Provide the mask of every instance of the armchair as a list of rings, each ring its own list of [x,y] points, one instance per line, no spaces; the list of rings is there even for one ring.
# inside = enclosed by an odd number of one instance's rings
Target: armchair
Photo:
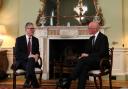
[[[16,77],[18,76],[25,75],[26,72],[22,69],[16,69],[15,63],[16,64],[15,51],[15,47],[13,47],[13,69],[12,67],[13,71],[13,89],[16,89]],[[38,74],[39,74],[39,83],[41,84],[42,75],[43,73],[43,69],[41,69],[42,65],[42,58],[40,56],[38,60],[40,68],[35,68],[35,73]]]
[[[94,79],[94,81],[96,88],[97,89],[99,89],[98,86],[96,79],[98,76],[99,80],[99,85],[100,83],[99,87],[100,85],[100,89],[102,89],[102,76],[107,75],[109,75],[109,83],[110,89],[112,89],[112,72],[113,58],[113,52],[114,48],[110,48],[109,51],[109,59],[102,59],[100,62],[100,69],[98,70],[93,70],[89,71],[88,75],[89,74],[90,77],[91,75]]]

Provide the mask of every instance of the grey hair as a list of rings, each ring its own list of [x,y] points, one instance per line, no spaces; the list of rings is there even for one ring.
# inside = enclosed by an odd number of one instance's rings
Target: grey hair
[[[25,28],[30,25],[35,25],[31,22],[27,22],[25,26]]]

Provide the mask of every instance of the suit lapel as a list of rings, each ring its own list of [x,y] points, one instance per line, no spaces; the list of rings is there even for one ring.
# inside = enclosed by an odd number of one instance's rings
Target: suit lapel
[[[24,41],[23,39],[24,43],[22,44],[25,44],[25,48],[27,49],[27,42],[25,34],[24,36]]]
[[[101,43],[99,41],[101,37],[101,32],[99,32],[99,35],[98,33],[97,37],[95,41],[95,47],[99,44],[97,43]]]

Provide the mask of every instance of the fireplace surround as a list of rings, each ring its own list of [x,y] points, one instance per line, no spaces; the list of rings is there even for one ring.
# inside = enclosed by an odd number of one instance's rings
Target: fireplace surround
[[[62,57],[61,54],[62,51],[56,51],[59,50],[63,49],[63,52],[69,48],[72,49],[72,47],[75,46],[75,48],[73,48],[74,49],[69,51],[70,52],[75,52],[74,50],[79,49],[77,47],[81,46],[82,49],[85,43],[86,46],[86,41],[88,40],[91,35],[89,35],[88,31],[86,26],[69,26],[71,27],[63,26],[46,26],[48,27],[39,28],[38,27],[36,31],[35,32],[35,36],[39,39],[40,49],[40,53],[43,60],[43,65],[42,67],[44,71],[42,77],[45,81],[46,80],[50,78],[49,76],[51,72],[50,71],[50,60],[54,59],[54,57],[56,58],[55,56],[59,53],[60,56],[56,56],[58,57]],[[106,29],[106,27],[102,27],[101,30],[102,33],[104,33],[104,29]],[[80,49],[76,51],[78,52],[77,53],[79,54],[82,50]],[[62,46],[59,46],[63,44],[66,44]],[[54,53],[55,52],[57,52],[57,54],[55,54]],[[52,45],[53,46],[53,48],[51,49]],[[59,47],[61,48],[56,48]],[[53,53],[54,54],[54,55],[53,57]],[[51,45],[49,44],[53,44]],[[70,46],[71,44],[72,46]],[[54,52],[52,53],[50,52]],[[65,54],[66,56],[66,53]]]

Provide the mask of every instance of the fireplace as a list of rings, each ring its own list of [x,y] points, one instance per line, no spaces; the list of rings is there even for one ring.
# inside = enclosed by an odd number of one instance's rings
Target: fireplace
[[[61,65],[59,66],[58,67],[63,67],[63,65],[68,65],[66,66],[71,65],[68,67],[74,66],[74,65],[76,62],[79,55],[83,52],[84,52],[84,50],[86,47],[88,39],[50,39],[49,42],[49,65],[50,63],[49,68],[49,79],[56,78],[59,76],[60,77],[61,75],[59,74],[63,74],[63,72],[62,68],[57,68],[57,66],[56,64]],[[60,69],[60,73],[59,71],[58,69]],[[57,72],[57,73],[55,72],[56,70]]]
[[[42,69],[43,67],[43,73],[42,78],[45,80],[49,79],[50,77],[52,78],[51,74],[54,73],[51,70],[52,68],[50,63],[54,61],[54,60],[57,61],[61,59],[61,60],[68,59],[76,59],[79,55],[84,49],[86,45],[86,43],[90,36],[88,33],[87,28],[86,26],[69,26],[71,27],[63,26],[45,26],[47,27],[39,28],[35,31],[35,35],[39,40],[40,50],[40,54],[43,60],[43,64]],[[102,27],[102,31],[104,34],[104,29],[106,29],[106,27]],[[71,56],[66,56],[69,55]]]

